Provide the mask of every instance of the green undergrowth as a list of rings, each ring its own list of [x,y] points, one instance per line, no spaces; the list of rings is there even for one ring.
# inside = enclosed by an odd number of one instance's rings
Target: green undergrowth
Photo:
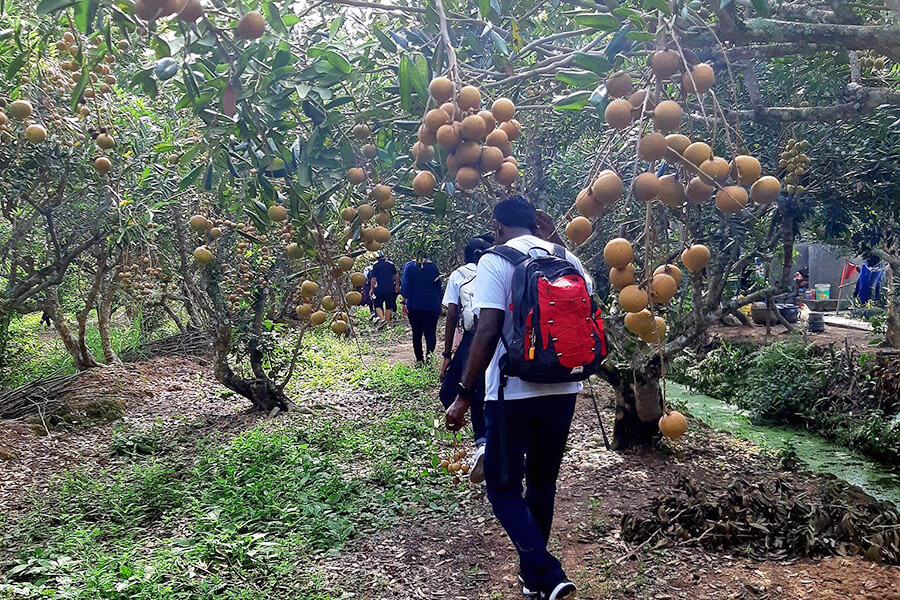
[[[684,356],[674,361],[669,374],[674,380],[689,386],[699,392],[733,404],[748,411],[753,418],[761,422],[781,424],[811,431],[851,449],[857,450],[888,464],[900,464],[900,427],[893,424],[897,407],[897,399],[886,398],[877,389],[877,385],[866,364],[861,364],[853,381],[848,381],[840,356],[799,342],[779,342],[764,346],[722,344],[700,358]]]
[[[49,493],[33,498],[30,509],[15,521],[0,522],[0,598],[145,599],[283,599],[329,600],[315,563],[335,552],[357,537],[389,526],[405,516],[455,511],[461,493],[431,467],[437,451],[432,422],[434,371],[376,360],[367,366],[358,356],[355,343],[322,333],[311,336],[319,351],[306,353],[305,370],[297,391],[328,382],[349,387],[365,386],[379,394],[393,394],[412,399],[388,417],[360,423],[322,415],[292,415],[258,424],[224,444],[200,440],[196,455],[154,450],[169,446],[158,431],[117,433],[110,450],[125,462],[113,471],[71,473],[55,484]]]

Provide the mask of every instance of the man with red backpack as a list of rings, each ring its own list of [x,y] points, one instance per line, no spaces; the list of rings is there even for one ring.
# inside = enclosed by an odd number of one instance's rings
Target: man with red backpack
[[[525,594],[540,600],[572,600],[576,588],[567,578],[558,559],[547,551],[553,515],[557,479],[581,381],[598,370],[606,352],[606,341],[599,314],[590,296],[592,284],[578,259],[559,245],[536,236],[538,226],[536,209],[519,195],[497,203],[493,211],[496,246],[485,253],[478,262],[474,298],[479,323],[456,400],[446,411],[447,428],[455,431],[462,427],[479,378],[485,376],[485,416],[487,435],[484,468],[487,495],[495,514],[515,546],[520,558],[520,579]],[[528,490],[523,496],[523,478]]]

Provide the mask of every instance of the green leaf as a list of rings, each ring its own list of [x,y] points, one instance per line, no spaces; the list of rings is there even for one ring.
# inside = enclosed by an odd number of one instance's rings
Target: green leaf
[[[665,15],[671,15],[671,11],[667,0],[644,0],[643,5],[646,10],[657,10],[661,12]]]
[[[626,34],[626,38],[633,41],[641,43],[649,43],[654,42],[655,38],[654,34],[647,32],[637,31],[633,31]]]
[[[71,100],[71,108],[73,112],[77,109],[79,100],[89,80],[89,76],[92,71],[86,65],[81,71],[81,75],[77,84],[72,93]]]
[[[343,25],[345,20],[344,16],[340,15],[339,17],[332,22],[329,28],[329,39],[333,39],[337,34]]]
[[[7,78],[12,80],[16,79],[16,76],[21,68],[25,64],[27,56],[25,52],[21,52],[18,56],[10,62],[7,72]]]
[[[506,42],[496,31],[492,30],[491,33],[493,42],[495,47],[502,55],[507,56],[509,55],[508,47]]]
[[[203,170],[205,166],[201,165],[193,169],[180,180],[178,186],[179,189],[186,189],[196,181],[200,174]]]
[[[82,0],[42,0],[37,7],[37,14],[41,16],[51,14],[57,12],[74,5],[80,2]]]
[[[612,15],[606,14],[580,14],[573,17],[574,21],[581,25],[602,31],[615,31],[620,27],[621,23],[619,19]]]
[[[593,72],[602,77],[606,75],[612,67],[612,63],[602,54],[598,53],[575,52],[573,58],[576,65],[582,68]]]
[[[214,171],[212,162],[210,162],[208,166],[204,177],[203,186],[206,191],[211,191],[213,186],[213,175]]]
[[[76,25],[81,32],[87,35],[91,33],[94,22],[99,5],[98,0],[83,0],[75,4],[75,13],[74,18]]]
[[[400,60],[398,77],[400,90],[401,104],[401,108],[408,113],[412,112],[412,92],[413,88],[411,72],[413,68],[412,63],[408,56],[404,55]]]
[[[376,37],[384,50],[392,53],[397,51],[396,45],[391,38],[382,31],[377,25],[373,25],[372,30],[373,35]]]
[[[480,17],[484,20],[488,20],[490,16],[491,0],[479,0],[479,11]]]
[[[412,95],[416,94],[419,100],[418,107],[424,107],[424,102],[428,94],[427,90],[429,79],[429,68],[428,63],[424,56],[420,54],[406,55],[401,58],[399,69],[399,79],[401,99],[401,106],[407,112],[413,112]]]
[[[600,82],[600,77],[596,73],[589,71],[562,70],[557,72],[556,79],[569,85],[576,88],[582,89],[590,87],[594,87]]]
[[[765,17],[769,16],[770,12],[769,7],[767,0],[751,0],[754,7],[756,11],[760,17]]]
[[[555,100],[552,105],[555,110],[581,110],[588,105],[592,92],[588,91],[578,91],[566,96],[564,96]]]
[[[343,73],[348,75],[352,70],[352,66],[348,60],[342,55],[337,52],[330,50],[325,50],[324,56],[328,63]]]

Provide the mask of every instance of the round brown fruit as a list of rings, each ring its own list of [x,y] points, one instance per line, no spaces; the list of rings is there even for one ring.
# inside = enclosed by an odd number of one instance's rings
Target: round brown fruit
[[[477,166],[480,161],[482,150],[480,145],[474,141],[465,141],[458,145],[454,153],[457,166]]]
[[[301,285],[300,289],[301,291],[301,295],[306,298],[311,298],[315,297],[318,293],[319,287],[317,283],[311,280],[304,280]]]
[[[373,252],[380,250],[382,244],[376,240],[372,239],[372,240],[367,241],[363,244],[368,251]]]
[[[695,177],[690,180],[686,189],[685,193],[689,201],[695,204],[703,203],[711,197],[715,191],[715,187],[703,182],[700,177]]]
[[[334,320],[331,325],[331,329],[334,333],[338,335],[342,335],[346,333],[348,329],[348,325],[345,321],[339,320]]]
[[[662,435],[670,439],[678,439],[683,436],[686,431],[688,426],[685,416],[681,413],[677,411],[670,411],[659,419],[659,428]]]
[[[621,99],[615,99],[607,105],[604,115],[607,124],[614,129],[623,129],[631,125],[632,119],[632,106],[627,100]]]
[[[482,172],[487,173],[495,171],[503,164],[504,160],[503,154],[501,150],[495,147],[487,146],[482,148],[479,162],[479,166]]]
[[[430,162],[434,157],[434,150],[433,146],[423,144],[417,141],[413,145],[412,150],[412,154],[418,164],[422,164]]]
[[[509,138],[505,131],[501,129],[496,129],[487,135],[485,142],[487,146],[501,148],[509,144]]]
[[[110,159],[104,156],[100,156],[95,159],[93,166],[96,171],[101,174],[107,174],[110,170],[112,165]]]
[[[467,191],[472,190],[479,185],[481,176],[478,170],[467,166],[463,166],[458,169],[456,176],[456,183],[459,188]]]
[[[683,114],[682,108],[677,102],[670,100],[666,100],[659,103],[654,110],[653,118],[656,129],[664,133],[669,133],[679,130]]]
[[[429,83],[429,92],[437,105],[448,101],[453,95],[454,86],[452,81],[445,77],[436,77]]]
[[[497,182],[506,187],[512,186],[516,180],[518,175],[518,169],[516,165],[510,162],[505,162],[495,171],[495,178]]]
[[[684,204],[685,192],[681,183],[675,175],[667,175],[659,178],[657,196],[661,203],[667,206],[675,208],[679,208]]]
[[[682,278],[682,274],[680,269],[676,265],[672,264],[664,264],[666,265],[661,265],[654,270],[653,274],[654,276],[664,274],[671,276],[675,281],[676,285],[680,285]]]
[[[653,318],[653,322],[648,331],[639,336],[642,341],[649,344],[664,342],[667,328],[665,320],[661,317],[657,316]]]
[[[427,112],[424,119],[425,126],[432,131],[437,132],[440,127],[446,124],[450,123],[450,116],[444,111],[438,108],[439,109],[432,109]]]
[[[623,269],[632,262],[634,254],[632,245],[625,238],[616,238],[609,241],[604,248],[603,252],[605,261],[612,267]]]
[[[568,239],[578,245],[582,244],[591,234],[592,230],[592,226],[590,222],[586,217],[578,216],[571,220],[566,227],[566,235]]]
[[[473,86],[465,86],[459,90],[457,98],[457,105],[461,111],[467,111],[479,107],[481,102],[481,96],[479,90]]]
[[[455,177],[458,170],[461,165],[459,164],[455,155],[453,154],[448,154],[446,157],[446,164],[448,173],[449,173]]]
[[[722,184],[727,180],[730,169],[729,163],[722,158],[713,156],[713,157],[703,162],[700,166],[701,178],[707,183],[715,182]]]
[[[485,135],[491,132],[496,128],[497,124],[496,120],[491,112],[486,110],[482,110],[478,112],[478,116],[480,116],[485,123]]]
[[[363,183],[366,179],[366,175],[364,169],[358,167],[355,167],[348,169],[347,178],[350,184],[355,186]]]
[[[505,132],[510,143],[511,142],[515,141],[520,137],[522,126],[516,119],[511,119],[511,120],[504,122],[499,125],[499,129]]]
[[[47,130],[42,126],[37,124],[33,124],[26,127],[24,134],[27,141],[32,144],[39,144],[45,141],[47,136]]]
[[[356,217],[357,213],[356,209],[352,207],[346,207],[341,210],[341,217],[344,221],[349,222],[353,221]]]
[[[595,200],[597,202],[604,206],[610,205],[621,199],[623,195],[623,184],[621,178],[614,172],[610,170],[605,170],[598,175],[591,187],[591,193]]]
[[[321,310],[313,312],[310,316],[310,322],[312,326],[316,327],[323,324],[327,319],[327,313]]]
[[[298,318],[305,320],[309,319],[312,312],[312,307],[310,303],[306,303],[296,306],[296,312]]]
[[[682,262],[687,269],[693,273],[700,272],[708,265],[710,258],[710,252],[708,248],[701,244],[693,244],[683,251],[681,256]]]
[[[509,98],[499,98],[492,103],[491,112],[496,121],[501,123],[511,120],[515,114],[515,105]]]
[[[759,179],[751,186],[750,193],[750,198],[755,202],[761,204],[768,204],[777,200],[781,190],[781,186],[780,182],[776,177],[768,176],[764,176]]]
[[[631,76],[627,72],[619,71],[612,74],[606,79],[605,83],[609,96],[615,98],[622,98],[631,94],[633,90],[633,84]]]
[[[286,252],[291,258],[298,259],[303,256],[303,249],[295,243],[290,243],[286,248]]]
[[[23,120],[30,117],[33,113],[33,108],[31,103],[27,100],[18,99],[10,103],[6,110],[7,114],[14,119]]]
[[[713,157],[712,151],[709,145],[703,142],[694,142],[687,147],[682,154],[688,166],[692,170],[697,171],[702,164]]]
[[[109,150],[115,146],[115,142],[114,138],[110,134],[102,133],[97,136],[96,142],[99,147],[104,150]]]
[[[434,175],[429,171],[420,171],[415,177],[413,181],[413,189],[416,195],[421,197],[430,195],[434,192],[436,181]]]
[[[373,233],[375,241],[382,244],[387,243],[390,239],[391,235],[389,230],[385,227],[381,226],[376,226]]]
[[[748,155],[738,155],[733,160],[731,164],[731,173],[732,177],[739,185],[746,186],[751,186],[761,177],[761,166],[759,160],[752,156]]]
[[[628,264],[624,269],[618,269],[614,267],[610,268],[609,275],[610,284],[617,290],[621,290],[628,286],[636,284],[636,274],[634,266],[632,264]]]
[[[238,37],[247,40],[254,40],[259,38],[265,33],[265,20],[262,14],[254,10],[243,15],[238,24],[236,30]]]
[[[195,262],[200,265],[206,265],[213,261],[213,256],[210,250],[204,246],[200,246],[195,249],[193,254]]]
[[[682,134],[670,134],[665,137],[668,149],[666,157],[674,161],[680,157],[677,155],[683,155],[684,152],[691,143],[689,138]]]
[[[378,155],[378,149],[375,145],[371,144],[364,144],[361,149],[362,154],[367,160],[371,160],[375,159]]]
[[[596,201],[589,188],[584,188],[576,197],[575,206],[578,213],[583,216],[589,218],[598,217],[603,212],[604,206]]]
[[[206,231],[208,229],[209,223],[205,217],[201,215],[194,215],[188,220],[189,228],[193,231],[199,233]]]
[[[665,136],[658,132],[654,132],[645,135],[640,138],[638,145],[638,153],[641,158],[649,162],[653,162],[663,158],[668,148]]]
[[[692,68],[689,75],[684,75],[682,79],[684,92],[688,94],[694,93],[703,94],[709,91],[713,85],[715,80],[715,76],[714,71],[711,66],[705,63],[699,63]]]
[[[432,131],[427,126],[423,125],[419,127],[417,139],[420,143],[426,146],[432,146],[437,143],[436,132]]]
[[[349,256],[341,256],[337,262],[339,268],[344,272],[349,272],[353,267],[354,263],[354,259]]]
[[[469,115],[462,120],[460,127],[461,134],[463,138],[469,140],[479,141],[484,137],[486,125],[485,124],[484,119],[477,115]]]
[[[287,220],[288,216],[288,210],[283,206],[274,204],[268,208],[268,215],[270,220],[274,222],[282,222]]]
[[[371,130],[369,126],[363,123],[355,125],[352,130],[353,136],[360,140],[367,139],[371,134]]]
[[[362,303],[362,293],[355,291],[350,291],[345,294],[345,302],[350,306],[356,306]]]
[[[364,222],[369,220],[373,217],[374,213],[374,207],[370,204],[366,203],[361,205],[357,208],[357,214],[360,220]]]
[[[446,102],[441,105],[440,109],[444,111],[450,117],[451,121],[458,121],[461,115],[461,112],[458,106],[456,106],[451,102]]]
[[[627,329],[636,335],[641,336],[651,331],[655,327],[654,319],[649,310],[646,308],[636,312],[626,314],[624,322]]]
[[[657,197],[659,186],[659,182],[657,177],[654,173],[646,172],[637,176],[634,181],[633,190],[634,197],[639,201],[644,202],[648,202]]]
[[[360,272],[355,272],[351,274],[350,279],[351,285],[356,288],[361,287],[365,285],[366,278],[364,274]]]
[[[680,55],[676,52],[672,50],[661,50],[654,53],[651,58],[651,70],[657,78],[663,80],[668,79],[681,70],[682,62]]]
[[[649,296],[646,290],[642,289],[636,285],[630,285],[623,288],[620,292],[618,298],[620,307],[626,312],[633,313],[638,312],[646,308],[649,303]]]
[[[748,194],[744,187],[738,186],[728,186],[719,190],[716,195],[716,205],[719,210],[724,213],[729,214],[740,212],[746,205],[748,201]]]
[[[672,276],[664,273],[659,273],[652,277],[650,283],[650,288],[651,298],[655,303],[662,304],[668,303],[674,296],[677,291],[678,284]]]
[[[222,235],[222,231],[219,227],[214,227],[209,230],[209,234],[210,236],[213,240],[217,239]]]
[[[329,295],[327,295],[322,298],[320,303],[323,309],[327,311],[331,311],[336,307],[336,303],[333,297]]]
[[[203,16],[204,12],[204,8],[199,0],[188,0],[178,14],[179,19],[186,23],[193,23]]]
[[[453,150],[460,142],[460,136],[456,129],[450,124],[443,125],[437,130],[436,137],[438,143],[444,150],[449,151]]]

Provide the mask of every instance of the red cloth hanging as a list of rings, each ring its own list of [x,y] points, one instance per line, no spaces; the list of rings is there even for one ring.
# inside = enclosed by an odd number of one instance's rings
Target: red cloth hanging
[[[849,279],[860,271],[860,266],[849,262],[846,262],[843,268],[840,281],[840,285],[843,285],[845,281]]]

